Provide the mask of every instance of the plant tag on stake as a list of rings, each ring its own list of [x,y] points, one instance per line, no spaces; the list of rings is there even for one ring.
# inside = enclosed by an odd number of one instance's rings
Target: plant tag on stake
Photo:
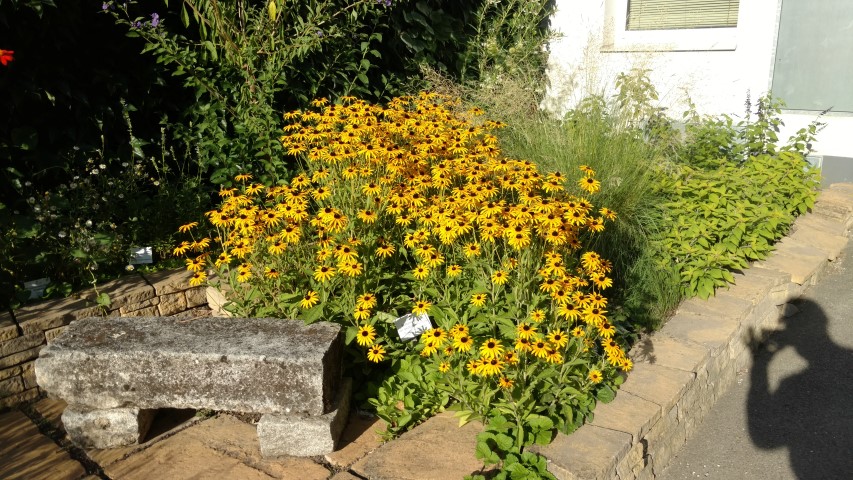
[[[141,247],[133,246],[130,250],[130,265],[149,264],[153,264],[153,256],[152,247]]]
[[[396,319],[395,322],[401,340],[408,341],[418,338],[422,333],[432,328],[432,325],[428,315],[426,313],[418,315],[410,313]]]
[[[41,298],[44,294],[45,290],[50,283],[50,278],[41,278],[39,279],[24,282],[24,289],[30,292],[29,299],[37,299]]]

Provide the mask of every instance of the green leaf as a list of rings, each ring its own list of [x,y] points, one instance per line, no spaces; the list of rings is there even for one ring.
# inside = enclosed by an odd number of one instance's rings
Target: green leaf
[[[604,385],[603,387],[599,389],[596,393],[596,397],[600,402],[605,403],[609,403],[615,399],[616,394],[614,390],[608,385]]]

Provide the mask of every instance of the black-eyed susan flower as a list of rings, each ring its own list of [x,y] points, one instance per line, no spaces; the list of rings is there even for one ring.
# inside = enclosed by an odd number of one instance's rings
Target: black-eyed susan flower
[[[371,309],[362,305],[357,305],[353,312],[353,316],[356,320],[361,321],[366,320],[370,317]]]
[[[190,279],[189,284],[194,287],[201,285],[207,280],[207,276],[206,272],[202,271],[196,271]]]
[[[573,328],[571,332],[572,336],[577,338],[582,337],[584,337],[586,334],[585,330],[582,327],[578,326],[574,328]]]
[[[368,324],[363,325],[359,326],[356,336],[356,340],[359,345],[364,346],[369,346],[373,344],[376,337],[376,333],[375,329],[372,325]]]
[[[280,277],[280,273],[277,269],[269,267],[265,267],[264,270],[264,277],[272,279],[276,279]]]
[[[361,275],[363,272],[363,263],[356,261],[341,261],[338,266],[339,271],[344,275],[351,277],[355,277]]]
[[[328,281],[335,276],[335,268],[330,266],[323,265],[318,267],[314,271],[314,278],[318,281],[324,283]]]
[[[549,332],[546,338],[547,338],[548,342],[555,346],[557,348],[563,348],[568,344],[569,338],[562,330],[558,328]]]
[[[517,325],[516,330],[516,334],[517,338],[531,339],[535,337],[537,331],[536,327],[526,322],[522,322]]]
[[[481,248],[479,243],[475,242],[470,243],[466,244],[464,249],[464,253],[466,257],[475,257],[481,255]]]
[[[367,356],[368,360],[372,362],[377,363],[383,360],[386,352],[385,348],[379,344],[375,344],[369,348],[368,348],[367,352]]]
[[[509,277],[508,273],[504,270],[500,269],[502,270],[497,270],[492,274],[491,278],[492,282],[496,285],[503,285],[508,281]]]
[[[600,383],[603,379],[603,375],[602,374],[599,370],[593,369],[594,370],[590,370],[587,377],[592,383],[596,384]]]
[[[428,266],[421,264],[416,267],[416,268],[412,270],[412,273],[417,280],[423,280],[429,276],[430,270]]]
[[[530,343],[530,350],[532,354],[539,358],[546,358],[548,354],[549,346],[547,342],[541,339],[539,339]]]
[[[601,182],[597,180],[592,176],[588,176],[581,179],[578,183],[581,188],[586,191],[590,193],[595,193],[599,191],[601,187]]]
[[[446,269],[446,273],[449,278],[454,278],[460,275],[462,271],[462,267],[456,264],[451,264],[453,265],[448,265]]]
[[[481,362],[479,367],[478,372],[481,376],[491,376],[500,374],[503,370],[504,364],[500,358],[496,357],[494,358],[483,358]]]
[[[184,233],[188,232],[195,227],[198,226],[198,222],[191,222],[186,224],[182,225],[178,228],[179,232]]]
[[[594,325],[599,325],[607,320],[604,314],[608,311],[595,307],[590,307],[583,310],[583,319],[587,324]]]
[[[486,359],[490,359],[499,358],[503,354],[504,350],[503,346],[501,344],[500,340],[493,338],[491,338],[485,341],[484,341],[479,350],[482,358]]]
[[[239,265],[237,269],[237,278],[236,278],[238,282],[243,283],[247,282],[252,276],[252,265],[248,263],[244,263]]]
[[[366,293],[359,296],[356,300],[357,305],[367,307],[365,308],[371,309],[375,306],[377,302],[377,298],[375,294],[371,293]]]
[[[460,352],[466,352],[470,351],[474,343],[473,339],[466,334],[464,334],[454,338],[453,344],[453,348]]]
[[[476,307],[483,307],[485,304],[488,296],[484,293],[476,293],[471,296],[470,304]]]
[[[414,304],[412,311],[413,314],[418,315],[427,314],[432,305],[431,302],[424,300],[417,300]]]
[[[190,246],[191,246],[190,242],[186,241],[182,241],[180,245],[174,248],[172,252],[174,256],[179,256],[184,254],[188,251],[190,250]]]
[[[299,303],[300,307],[304,309],[308,309],[311,308],[319,302],[319,294],[315,291],[311,290],[311,291],[306,292],[302,298]]]
[[[387,258],[391,256],[395,252],[395,248],[392,244],[388,243],[384,243],[377,246],[375,251],[375,255],[380,258]]]
[[[377,216],[373,210],[363,209],[358,212],[357,217],[363,222],[367,224],[372,224],[376,222]]]
[[[439,365],[438,369],[440,373],[445,373],[450,370],[450,363],[448,362],[441,362]]]
[[[529,317],[532,322],[538,323],[544,320],[546,317],[544,310],[540,309],[535,309],[529,313]]]
[[[186,259],[185,261],[187,268],[187,270],[195,272],[199,272],[204,270],[205,266],[205,260],[203,256],[199,256],[191,259]]]
[[[505,389],[511,389],[514,384],[512,380],[504,376],[502,376],[499,380],[499,384],[500,388]]]
[[[609,339],[613,337],[616,332],[616,328],[606,320],[604,320],[597,324],[598,333],[602,338]]]

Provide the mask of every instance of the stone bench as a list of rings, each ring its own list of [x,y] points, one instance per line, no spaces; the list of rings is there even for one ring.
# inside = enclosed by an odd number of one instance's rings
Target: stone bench
[[[168,408],[208,409],[263,414],[257,428],[262,454],[269,457],[284,455],[314,456],[331,452],[348,416],[351,381],[341,381],[342,344],[339,325],[323,322],[307,326],[296,320],[245,318],[203,318],[189,321],[166,317],[109,318],[98,317],[76,320],[52,343],[42,350],[34,365],[38,385],[53,396],[69,403],[61,418],[71,440],[83,447],[109,448],[138,443],[142,440],[157,409]]]

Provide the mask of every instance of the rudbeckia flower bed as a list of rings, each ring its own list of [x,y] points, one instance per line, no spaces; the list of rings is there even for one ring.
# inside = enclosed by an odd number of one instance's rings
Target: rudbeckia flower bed
[[[598,399],[607,402],[631,365],[620,340],[621,327],[608,316],[607,289],[612,286],[610,263],[584,244],[617,217],[615,212],[592,202],[601,185],[592,169],[584,166],[572,180],[558,172],[540,172],[535,163],[503,157],[493,132],[503,124],[482,120],[479,110],[461,111],[459,101],[429,93],[395,99],[384,107],[345,97],[339,106],[316,99],[313,110],[289,112],[281,143],[302,167],[287,185],[254,184],[251,174],[238,175],[234,187],[220,190],[221,205],[206,215],[217,233],[211,237],[196,237],[197,224],[181,227],[193,237],[176,248],[194,273],[193,284],[205,284],[211,271],[228,286],[230,309],[237,316],[272,316],[341,323],[354,364],[393,374],[374,390],[372,402],[394,433],[409,427],[426,414],[454,403],[463,422],[476,418],[491,422],[480,455],[489,462],[489,452],[520,452],[525,444],[550,441],[554,428],[568,433],[582,424]],[[411,340],[397,328],[408,322],[422,327]]]

